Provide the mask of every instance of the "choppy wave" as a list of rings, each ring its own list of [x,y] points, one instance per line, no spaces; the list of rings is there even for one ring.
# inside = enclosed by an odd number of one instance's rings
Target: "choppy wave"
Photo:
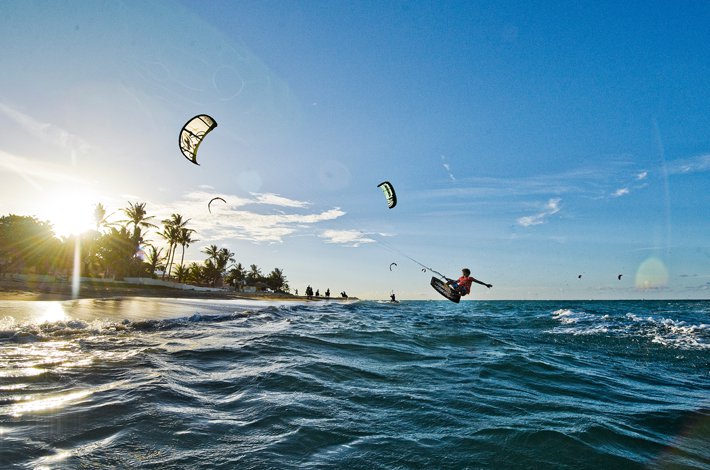
[[[11,468],[479,468],[624,468],[707,467],[710,463],[707,438],[710,433],[710,362],[708,356],[707,303],[643,303],[467,302],[457,305],[445,302],[360,303],[252,303],[162,300],[122,302],[77,302],[46,306],[56,320],[46,322],[43,311],[24,312],[15,304],[0,323],[0,463]]]
[[[670,318],[661,314],[619,313],[590,313],[583,310],[576,310],[565,308],[553,311],[551,315],[562,326],[554,327],[553,332],[577,335],[600,335],[620,337],[626,338],[631,341],[642,339],[667,347],[679,349],[710,349],[710,324],[699,322]]]

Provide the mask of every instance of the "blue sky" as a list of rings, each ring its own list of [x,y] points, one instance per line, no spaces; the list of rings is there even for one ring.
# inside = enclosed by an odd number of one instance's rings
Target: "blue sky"
[[[436,299],[428,277],[408,256],[454,277],[464,265],[494,289],[475,288],[474,297],[482,299],[617,298],[707,298],[710,294],[710,34],[710,8],[702,2],[592,2],[575,6],[567,2],[275,2],[10,2],[0,23],[4,72],[0,76],[0,213],[32,214],[60,225],[66,203],[78,214],[100,201],[113,212],[130,201],[143,201],[159,220],[176,211],[190,217],[200,240],[188,250],[188,260],[204,259],[199,250],[210,243],[229,247],[243,264],[257,263],[265,272],[281,266],[294,289],[307,286],[371,298],[385,298],[393,289],[401,298]],[[200,167],[189,164],[177,150],[177,132],[189,116],[210,113],[220,125],[200,146]],[[376,185],[386,179],[396,186],[400,204],[390,211]],[[229,203],[209,215],[205,201],[220,195]]]

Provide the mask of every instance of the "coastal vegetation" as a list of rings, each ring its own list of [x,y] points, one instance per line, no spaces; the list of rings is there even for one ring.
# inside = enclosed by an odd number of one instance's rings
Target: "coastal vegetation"
[[[40,220],[33,216],[11,214],[0,217],[0,279],[12,274],[46,274],[65,280],[72,275],[77,253],[82,277],[121,280],[126,277],[147,277],[211,287],[230,286],[236,290],[288,292],[289,286],[282,269],[276,267],[266,276],[256,264],[250,264],[248,271],[236,258],[236,254],[227,248],[211,244],[200,251],[207,257],[202,261],[185,261],[185,250],[199,241],[196,231],[189,227],[190,220],[176,213],[161,221],[162,226],[156,225],[154,216],[149,215],[145,203],[129,202],[127,207],[120,210],[125,218],[111,223],[103,204],[96,204],[94,212],[94,229],[78,234],[58,238],[49,222]],[[156,235],[163,245],[157,246],[148,235]]]

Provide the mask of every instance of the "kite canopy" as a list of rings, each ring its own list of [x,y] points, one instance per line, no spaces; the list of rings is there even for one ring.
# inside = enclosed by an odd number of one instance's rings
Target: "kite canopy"
[[[197,153],[199,146],[206,135],[216,127],[217,123],[213,118],[208,115],[202,114],[191,118],[183,127],[180,132],[179,139],[179,144],[181,152],[188,160],[197,165]]]
[[[211,214],[211,207],[210,207],[213,201],[218,200],[222,201],[222,202],[226,203],[226,202],[223,198],[219,197],[213,197],[208,203],[208,210]]]
[[[389,181],[385,181],[377,185],[383,192],[387,199],[388,207],[391,209],[395,207],[397,203],[397,199],[394,188]]]
[[[389,265],[389,270],[392,271],[392,267],[395,266],[397,266],[397,263],[394,262]]]

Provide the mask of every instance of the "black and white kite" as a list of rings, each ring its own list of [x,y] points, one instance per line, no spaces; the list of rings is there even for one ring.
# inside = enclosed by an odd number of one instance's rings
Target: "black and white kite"
[[[391,209],[395,207],[397,203],[397,199],[395,191],[393,185],[389,181],[385,181],[377,185],[383,192],[387,199],[387,203],[389,208]]]
[[[182,153],[188,160],[194,164],[199,165],[197,161],[197,151],[205,136],[217,126],[217,122],[209,115],[202,114],[191,118],[182,128],[179,135],[179,146]]]

